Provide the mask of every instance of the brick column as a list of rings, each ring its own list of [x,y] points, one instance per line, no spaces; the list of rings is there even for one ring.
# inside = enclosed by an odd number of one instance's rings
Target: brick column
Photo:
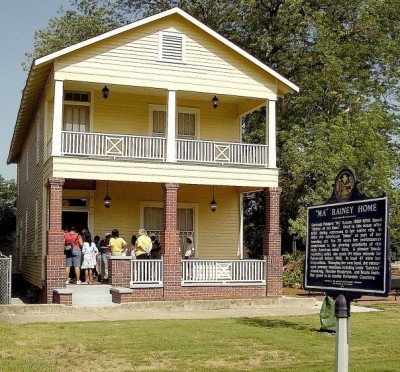
[[[162,254],[164,255],[164,298],[177,298],[180,296],[181,284],[181,272],[182,268],[181,261],[181,257],[179,253],[179,232],[177,229],[177,194],[179,186],[178,184],[163,184],[163,231],[161,235]]]
[[[45,261],[45,273],[43,293],[43,301],[46,303],[53,303],[53,289],[65,287],[65,257],[63,249],[64,245],[64,238],[61,224],[62,222],[62,197],[63,185],[65,180],[61,178],[49,178],[48,183],[49,213],[49,229],[47,232],[47,243]]]
[[[267,260],[267,271],[266,275],[267,289],[266,296],[281,296],[283,288],[283,280],[282,276],[283,272],[283,259],[281,253],[281,241],[279,217],[280,211],[280,198],[281,188],[266,188],[264,191],[266,202],[266,215],[265,228],[263,240],[263,253]]]

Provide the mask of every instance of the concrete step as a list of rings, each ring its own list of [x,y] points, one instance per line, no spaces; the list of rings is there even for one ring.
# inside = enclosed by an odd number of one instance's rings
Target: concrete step
[[[112,297],[110,293],[111,285],[90,285],[84,284],[80,285],[70,284],[66,287],[72,291],[72,305],[79,307],[93,307],[116,306],[112,302]]]

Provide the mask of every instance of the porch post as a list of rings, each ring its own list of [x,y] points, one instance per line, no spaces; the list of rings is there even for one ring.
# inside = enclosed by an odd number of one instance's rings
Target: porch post
[[[167,124],[166,155],[166,162],[176,162],[176,143],[175,139],[176,135],[176,91],[170,90],[168,91],[167,108]]]
[[[177,193],[179,186],[178,184],[163,184],[163,231],[161,235],[162,245],[162,253],[164,256],[164,298],[177,298],[179,295],[181,284],[181,278],[182,272],[181,257],[179,253],[179,232],[177,229]]]
[[[268,146],[268,168],[276,168],[276,101],[270,100],[266,102],[266,143]]]
[[[279,216],[280,210],[280,198],[281,188],[265,188],[264,192],[266,200],[266,211],[265,228],[263,240],[263,254],[265,255],[267,262],[267,271],[266,275],[267,293],[266,291],[267,296],[281,296],[283,288],[283,279],[282,275],[283,265],[283,259],[281,253],[281,242]]]
[[[62,224],[62,197],[63,185],[65,180],[61,178],[49,178],[48,182],[49,214],[49,229],[47,232],[47,243],[45,261],[45,273],[43,293],[43,302],[48,303],[53,303],[53,289],[65,287],[65,256],[63,251],[64,241],[64,237],[61,224]]]
[[[55,80],[54,103],[53,117],[52,136],[52,147],[51,156],[61,156],[61,136],[63,116],[63,81]]]

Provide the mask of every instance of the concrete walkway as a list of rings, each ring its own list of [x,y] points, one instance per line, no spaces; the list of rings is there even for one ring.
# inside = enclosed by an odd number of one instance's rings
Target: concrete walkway
[[[224,318],[251,317],[284,316],[296,315],[319,314],[322,303],[314,298],[300,298],[284,296],[279,298],[273,298],[234,300],[201,300],[134,302],[123,304],[116,304],[105,306],[71,306],[59,305],[0,305],[0,323],[19,324],[42,322],[46,323],[53,322],[119,321],[124,320],[151,319],[201,319]],[[352,305],[352,312],[361,311],[377,311],[373,309]]]

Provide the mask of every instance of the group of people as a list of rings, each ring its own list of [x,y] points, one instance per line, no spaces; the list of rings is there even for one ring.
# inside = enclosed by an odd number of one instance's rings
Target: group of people
[[[108,282],[108,256],[130,255],[138,259],[160,258],[161,246],[155,236],[149,237],[145,229],[141,228],[137,231],[139,236],[133,235],[130,247],[125,240],[119,236],[119,229],[113,229],[111,233],[104,233],[104,239],[100,240],[100,236],[95,236],[93,240],[91,234],[87,229],[83,229],[80,235],[76,230],[74,226],[64,230],[64,242],[65,246],[72,246],[71,250],[65,250],[66,260],[66,284],[70,283],[71,266],[75,268],[76,284],[93,284],[93,280],[94,274],[100,280]],[[102,278],[101,268],[102,262],[104,265],[104,274]],[[81,281],[81,270],[84,270],[84,281]]]

